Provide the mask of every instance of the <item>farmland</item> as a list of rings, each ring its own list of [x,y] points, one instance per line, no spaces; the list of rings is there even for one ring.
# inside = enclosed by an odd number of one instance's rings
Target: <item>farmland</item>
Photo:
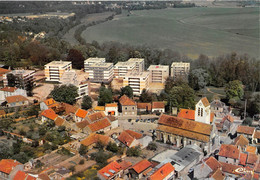
[[[82,37],[88,42],[95,40],[101,43],[109,41],[113,41],[135,45],[147,45],[161,49],[171,49],[187,55],[191,58],[195,58],[202,53],[212,57],[229,53],[234,51],[240,54],[246,53],[253,57],[259,58],[259,8],[201,8],[188,8],[152,10],[132,11],[129,16],[125,15],[116,16],[113,20],[87,28],[82,34]]]

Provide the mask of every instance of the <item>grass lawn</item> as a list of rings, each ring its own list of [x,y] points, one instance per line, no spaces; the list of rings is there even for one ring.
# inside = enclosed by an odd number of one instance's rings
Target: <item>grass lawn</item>
[[[207,99],[211,102],[215,97],[219,97],[221,100],[221,98],[225,98],[225,96],[224,87],[216,88],[218,87],[207,86],[209,87],[206,87],[197,92],[197,96],[196,100],[198,101],[201,97],[207,97]]]

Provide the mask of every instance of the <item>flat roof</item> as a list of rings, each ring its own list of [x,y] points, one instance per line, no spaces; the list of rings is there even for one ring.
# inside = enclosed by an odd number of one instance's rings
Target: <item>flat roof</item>
[[[114,64],[112,63],[99,62],[97,63],[92,64],[88,67],[109,67]]]
[[[71,64],[71,61],[53,61],[49,63],[44,66],[62,66]]]
[[[180,66],[186,65],[190,65],[190,63],[188,62],[172,62],[172,65],[170,66],[182,65]]]
[[[20,74],[25,75],[35,72],[35,70],[12,70],[11,73],[14,74]]]
[[[105,62],[106,59],[104,58],[92,57],[87,59],[83,62],[94,62],[92,61],[97,62]]]
[[[148,69],[149,70],[168,70],[169,68],[169,66],[167,65],[150,65]]]
[[[135,66],[135,62],[132,62],[127,61],[123,62],[119,62],[114,66]]]
[[[142,58],[131,58],[127,61],[130,62],[141,62],[145,60]]]
[[[141,77],[145,77],[149,76],[149,72],[146,71],[142,72],[132,71],[134,72],[129,72],[124,76],[127,77],[135,77],[136,78]]]

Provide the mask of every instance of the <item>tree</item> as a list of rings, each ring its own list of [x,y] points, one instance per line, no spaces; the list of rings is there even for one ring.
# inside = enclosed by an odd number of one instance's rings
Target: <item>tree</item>
[[[79,150],[79,154],[83,156],[84,155],[87,153],[87,147],[81,144]]]
[[[156,151],[157,150],[157,146],[154,142],[150,142],[147,147],[148,150]]]
[[[241,82],[242,81],[236,80],[232,81],[231,81],[226,85],[225,90],[226,95],[227,99],[233,99],[231,98],[237,99],[241,99],[243,97],[244,93],[243,86]]]
[[[29,110],[26,112],[27,116],[34,116],[34,114],[37,118],[38,117],[39,111],[40,109],[38,105],[35,105],[31,106]]]
[[[73,69],[74,68],[79,69],[84,68],[84,62],[85,58],[83,56],[81,52],[75,49],[71,49],[70,48],[69,53],[67,57],[67,60],[72,62]]]
[[[208,73],[204,69],[200,68],[199,69],[195,69],[190,72],[189,77],[189,83],[190,87],[191,87],[195,90],[199,90],[203,88],[207,85],[208,85],[210,81],[210,77]]]
[[[50,95],[54,98],[55,101],[68,103],[69,104],[74,104],[76,99],[77,96],[78,98],[78,88],[76,86],[69,84],[71,85],[67,85],[55,86],[54,89],[51,91]]]
[[[33,97],[33,91],[32,93],[34,85],[33,81],[29,81],[25,88],[27,92],[27,95],[31,97],[32,95]]]
[[[143,89],[139,99],[141,102],[151,102],[152,100],[152,96],[150,92],[148,90],[144,89]]]
[[[14,77],[16,76],[11,73],[10,73],[8,74],[7,75],[7,79],[9,88],[10,87],[15,87],[16,84],[15,81],[16,78]]]
[[[141,154],[141,149],[138,145],[137,147],[133,147],[128,149],[127,150],[126,152],[127,156],[132,156],[139,157]]]
[[[255,114],[260,114],[260,94],[257,94],[251,98],[248,102],[248,108],[249,106],[248,110],[248,113],[252,116],[257,115]]]
[[[174,87],[175,83],[173,77],[168,77],[165,82],[165,86],[164,89],[167,94],[169,94],[170,90]]]
[[[117,153],[119,148],[118,147],[116,144],[116,143],[109,142],[109,143],[106,148],[107,150],[113,152],[113,153]]]
[[[120,96],[126,95],[130,98],[134,97],[133,96],[133,90],[129,85],[127,86],[126,86],[122,88],[121,87]]]
[[[82,101],[81,108],[87,110],[92,108],[92,100],[90,96],[87,95],[83,97]]]
[[[113,101],[112,92],[111,90],[106,88],[107,87],[101,86],[100,90],[99,90],[98,105],[103,106],[107,103],[111,103]]]
[[[182,85],[176,86],[175,86],[170,90],[168,100],[168,104],[170,107],[170,108],[174,107],[181,108],[190,109],[194,109],[195,103],[194,98],[195,100],[195,93],[193,89],[188,86],[188,84],[183,83]]]

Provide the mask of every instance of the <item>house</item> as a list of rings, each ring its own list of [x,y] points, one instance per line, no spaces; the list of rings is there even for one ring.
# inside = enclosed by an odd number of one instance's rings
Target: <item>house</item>
[[[86,119],[88,112],[89,111],[84,110],[79,108],[76,112],[75,115],[75,122],[80,122]]]
[[[243,136],[245,135],[239,135],[239,136],[235,138],[237,139],[235,139],[233,144],[236,146],[239,146],[243,152],[244,151],[245,151],[246,148],[249,144],[249,140],[248,139]]]
[[[157,112],[164,113],[165,111],[165,103],[163,102],[152,102],[152,112]]]
[[[212,125],[200,122],[190,120],[173,116],[162,114],[159,119],[158,123],[158,127],[156,128],[157,140],[158,140],[164,143],[179,147],[184,147],[187,145],[195,144],[202,148],[204,150],[208,152],[209,152],[218,147],[219,141],[219,139],[215,125]]]
[[[201,99],[200,100],[196,105],[195,112],[195,121],[204,123],[209,124],[210,124],[211,120],[211,117],[210,104],[207,98],[205,97]]]
[[[91,149],[97,144],[95,143],[100,142],[105,145],[106,145],[111,141],[110,137],[103,135],[94,133],[92,134],[91,134],[86,138],[80,142],[83,145],[87,147],[89,148],[87,149]]]
[[[256,130],[253,135],[253,139],[252,140],[254,141],[251,141],[255,144],[260,144],[260,131],[258,131]]]
[[[19,170],[23,170],[23,164],[22,164],[19,162],[15,160],[9,159],[3,159],[1,160],[0,161],[0,179],[3,180],[8,180],[13,179],[13,178],[15,175]]]
[[[40,109],[43,110],[49,109],[55,107],[56,107],[60,104],[53,99],[54,98],[50,98],[48,99],[47,99],[44,101],[40,103]]]
[[[8,70],[0,67],[0,81],[3,81],[3,76],[8,73],[12,71],[10,70]]]
[[[227,115],[222,119],[221,123],[223,124],[222,129],[224,131],[229,131],[234,121],[234,119],[231,115]]]
[[[102,111],[94,113],[93,114],[87,115],[86,119],[90,122],[88,123],[92,123],[97,121],[101,119],[106,117],[105,113]]]
[[[0,103],[2,103],[7,99],[5,98],[11,96],[20,95],[26,97],[27,97],[27,95],[26,90],[17,88],[15,87],[3,87],[5,88],[1,88],[0,91]]]
[[[19,170],[15,175],[13,179],[14,180],[36,180],[36,177],[34,177],[30,175],[29,174],[24,172],[24,171]]]
[[[255,165],[258,161],[258,155],[257,155],[253,153],[248,153],[247,155],[246,166],[252,168],[254,168]]]
[[[75,106],[62,102],[61,104],[60,102],[60,106],[64,109],[64,115],[69,116],[74,116],[77,111],[79,108]]]
[[[229,144],[222,144],[219,151],[218,156],[220,162],[228,163],[230,164],[234,164],[238,165],[239,162],[240,152],[239,148],[237,146]]]
[[[210,103],[210,107],[211,111],[215,113],[215,114],[219,114],[224,113],[222,114],[229,113],[230,113],[229,110],[228,106],[224,105],[226,104],[222,102],[221,101],[217,99],[215,100]]]
[[[132,179],[140,179],[144,177],[148,172],[152,170],[152,163],[145,159],[143,160],[142,160],[136,164],[132,166],[129,170],[130,175]]]
[[[142,134],[129,130],[125,130],[118,136],[118,140],[127,147],[129,148],[134,147],[139,145],[141,143],[137,140],[141,138],[142,138]]]
[[[97,174],[98,178],[100,178],[102,180],[108,180],[120,178],[120,173],[122,172],[122,168],[120,164],[115,161],[113,162],[112,162],[103,168],[98,171]]]
[[[105,111],[105,106],[96,106],[93,110],[96,112],[101,111]]]
[[[253,178],[251,177],[252,169],[250,168],[237,165],[235,165],[223,162],[220,162],[222,166],[222,171],[225,175],[227,178],[231,179],[235,179],[235,178],[237,179],[243,177],[245,179],[246,179],[245,177],[249,175],[250,176],[249,179]]]
[[[123,95],[119,100],[119,110],[122,114],[123,116],[127,115],[129,116],[133,116],[137,115],[137,107],[136,102],[125,95]]]
[[[118,107],[117,103],[109,103],[111,104],[106,104],[105,107],[105,113],[107,116],[110,115],[114,116],[118,116]]]
[[[255,128],[253,127],[239,125],[237,129],[237,135],[242,135],[242,134],[248,139],[252,139],[252,137],[255,131]]]
[[[104,118],[104,119],[97,121],[91,124],[87,125],[88,131],[90,133],[99,132],[104,131],[102,132],[106,132],[112,129],[111,126],[111,124],[109,120],[107,119],[109,118]]]
[[[58,116],[54,121],[56,126],[61,126],[65,125],[66,121],[62,118]]]
[[[195,110],[185,109],[180,109],[180,111],[177,116],[177,117],[182,118],[183,118],[195,121]]]
[[[25,97],[21,95],[17,95],[13,96],[10,96],[6,97],[7,104],[6,105],[6,106],[11,107],[24,106],[29,105],[29,100]]]
[[[170,162],[167,163],[161,166],[154,172],[149,176],[147,180],[169,180],[174,178],[174,171],[175,169]]]
[[[44,110],[41,114],[42,118],[42,123],[47,122],[45,121],[51,120],[55,121],[55,119],[59,116],[53,111],[55,110],[50,109],[46,109],[48,110]]]
[[[113,129],[118,127],[119,125],[118,126],[118,121],[117,117],[109,115],[109,116],[106,117],[109,119],[109,120],[111,124],[111,128]]]
[[[245,151],[249,153],[252,153],[257,154],[257,148],[254,146],[247,146]]]
[[[140,112],[148,112],[146,113],[151,112],[152,109],[151,106],[152,108],[151,103],[137,103],[137,111]]]
[[[79,122],[78,122],[74,124],[72,129],[76,130],[75,131],[84,133],[88,133],[88,130],[87,125],[91,124],[86,120],[84,120]]]

